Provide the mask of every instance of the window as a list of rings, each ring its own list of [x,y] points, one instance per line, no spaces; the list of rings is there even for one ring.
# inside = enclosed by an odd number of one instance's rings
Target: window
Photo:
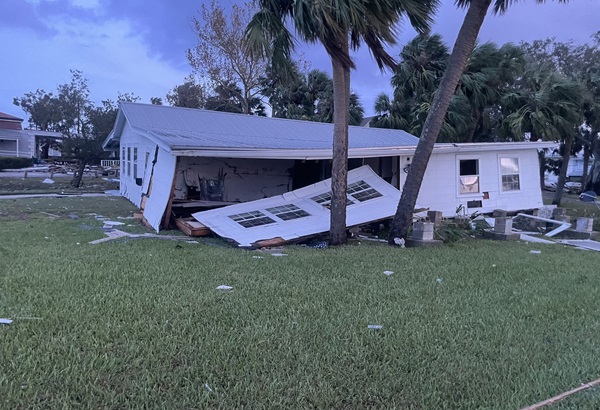
[[[515,191],[520,190],[519,167],[518,158],[500,158],[500,163],[502,186],[502,191]]]
[[[365,182],[363,180],[350,184],[347,189],[348,194],[358,201],[362,202],[382,196],[382,195]]]
[[[331,204],[332,195],[331,192],[328,192],[311,198],[313,201],[327,208],[330,208]],[[354,204],[354,202],[349,199],[347,199],[346,206]]]
[[[310,214],[296,206],[291,204],[289,205],[284,205],[272,208],[268,208],[265,210],[285,221],[289,220],[298,219],[304,217],[310,216]]]
[[[136,179],[137,177],[137,172],[138,154],[138,149],[139,148],[135,147],[133,149],[133,178]]]
[[[131,176],[131,148],[129,145],[127,148],[127,176]]]
[[[122,175],[126,175],[126,146],[123,145],[122,148],[122,153],[120,159],[121,173]]]
[[[250,212],[242,213],[240,214],[230,215],[229,218],[246,228],[249,228],[258,226],[267,225],[276,222],[269,217],[258,211],[252,211]]]
[[[478,159],[469,159],[467,160],[460,160],[459,163],[460,186],[459,190],[460,194],[479,193],[479,178]]]

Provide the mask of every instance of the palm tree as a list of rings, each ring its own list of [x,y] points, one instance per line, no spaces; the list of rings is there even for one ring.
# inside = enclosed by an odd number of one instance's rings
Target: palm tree
[[[535,66],[527,70],[516,90],[505,95],[502,100],[502,105],[509,114],[504,118],[503,126],[509,135],[516,139],[520,139],[528,131],[531,135],[531,140],[535,141],[539,139],[557,141],[562,139],[564,143],[562,154],[562,164],[560,169],[556,192],[552,204],[560,205],[571,150],[577,129],[583,121],[581,109],[582,90],[579,83],[559,73]]]
[[[250,22],[246,31],[246,39],[251,52],[271,57],[274,64],[282,66],[290,60],[294,39],[286,24],[289,19],[299,37],[306,42],[323,44],[332,61],[333,87],[334,91],[332,189],[330,233],[330,244],[337,245],[346,242],[347,161],[348,153],[348,131],[350,95],[350,70],[355,67],[349,53],[350,49],[358,49],[362,43],[367,45],[381,70],[396,65],[393,59],[384,49],[385,44],[395,44],[397,27],[401,19],[406,16],[414,28],[421,32],[426,31],[431,23],[432,15],[440,0],[351,0],[340,1],[282,0],[258,0],[259,9]]]
[[[469,6],[460,30],[443,77],[436,93],[422,131],[401,196],[391,227],[388,241],[392,245],[401,243],[399,238],[405,238],[412,221],[412,215],[426,168],[451,100],[470,55],[474,48],[479,31],[491,4],[493,0],[456,0],[457,5],[461,7]],[[494,0],[494,13],[504,13],[513,0]],[[535,0],[542,4],[545,0]],[[557,0],[565,3],[568,0]]]

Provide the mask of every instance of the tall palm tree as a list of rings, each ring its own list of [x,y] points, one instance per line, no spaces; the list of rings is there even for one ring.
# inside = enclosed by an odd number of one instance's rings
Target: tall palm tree
[[[502,105],[508,114],[503,121],[503,126],[510,135],[517,139],[521,139],[526,132],[531,133],[531,140],[535,141],[539,139],[558,141],[562,139],[564,143],[562,158],[563,163],[560,169],[556,192],[552,204],[560,205],[567,169],[572,147],[577,129],[583,121],[581,108],[582,90],[578,82],[554,71],[548,71],[536,66],[526,72],[516,90],[505,95],[502,100]]]
[[[288,21],[292,23],[298,36],[306,42],[323,44],[332,61],[333,87],[334,91],[332,189],[330,233],[330,243],[336,245],[346,243],[347,160],[348,154],[348,131],[350,95],[350,70],[355,67],[349,53],[350,49],[358,49],[362,43],[366,44],[381,70],[396,65],[393,59],[384,49],[385,44],[395,44],[398,25],[403,17],[407,17],[414,28],[421,33],[428,29],[439,0],[258,0],[259,11],[253,17],[246,30],[246,40],[252,51],[271,57],[274,63],[282,66],[289,60],[293,45],[293,37],[286,25]]]
[[[468,7],[464,20],[459,32],[445,72],[433,101],[422,131],[401,196],[391,227],[388,241],[392,245],[401,243],[399,238],[405,238],[412,221],[412,216],[425,171],[441,128],[444,117],[461,76],[467,64],[469,56],[473,50],[480,29],[489,8],[493,0],[456,0],[456,4],[461,7]],[[494,13],[504,13],[513,0],[494,0]],[[544,0],[536,0],[536,2],[543,4]],[[557,0],[564,3],[569,0]]]

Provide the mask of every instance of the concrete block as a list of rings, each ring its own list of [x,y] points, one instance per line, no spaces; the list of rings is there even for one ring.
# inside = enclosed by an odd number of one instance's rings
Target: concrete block
[[[582,217],[577,219],[576,224],[576,231],[583,232],[591,233],[593,230],[593,222],[594,222],[593,218],[588,218]]]
[[[430,222],[434,223],[434,227],[435,225],[436,227],[441,225],[443,220],[442,212],[438,211],[428,211],[427,215],[429,219]]]
[[[430,222],[415,222],[413,225],[413,229],[412,238],[420,240],[433,240],[434,234],[434,223]]]
[[[511,218],[501,217],[496,217],[495,219],[494,232],[499,233],[505,234],[509,234],[512,233],[512,220]]]

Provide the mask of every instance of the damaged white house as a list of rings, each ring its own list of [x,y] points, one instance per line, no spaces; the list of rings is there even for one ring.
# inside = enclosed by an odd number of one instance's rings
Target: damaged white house
[[[121,162],[121,194],[140,208],[146,224],[158,231],[173,222],[173,217],[226,206],[277,197],[327,180],[331,174],[333,124],[252,116],[203,110],[133,103],[121,103],[114,128],[104,143],[104,150],[119,151]],[[459,208],[468,213],[492,211],[497,208],[512,211],[538,208],[543,206],[539,179],[538,150],[553,145],[547,143],[517,142],[508,143],[436,144],[425,175],[418,200],[419,207],[440,211],[446,216],[454,216]],[[348,226],[392,216],[408,172],[418,139],[405,131],[351,126],[349,130],[349,170],[368,165],[356,182],[362,191],[367,192],[372,189],[380,195],[370,198],[348,191]],[[228,217],[227,221],[243,231],[257,228],[250,220],[265,217],[275,222],[281,222],[277,212],[313,215],[306,208],[315,205],[312,210],[326,208],[328,203],[319,202],[317,197],[329,194],[325,185],[320,194],[309,197],[314,202],[297,211],[288,203],[262,207],[276,212],[263,211],[253,217],[250,211],[227,211],[219,210],[218,214]],[[349,202],[367,204],[371,199],[373,206],[352,207]],[[385,208],[385,212],[370,215],[374,209]],[[383,200],[391,204],[383,207],[374,204]],[[367,218],[354,216],[355,212],[364,214]],[[199,212],[195,217],[206,221]],[[205,216],[215,213],[208,210]]]

